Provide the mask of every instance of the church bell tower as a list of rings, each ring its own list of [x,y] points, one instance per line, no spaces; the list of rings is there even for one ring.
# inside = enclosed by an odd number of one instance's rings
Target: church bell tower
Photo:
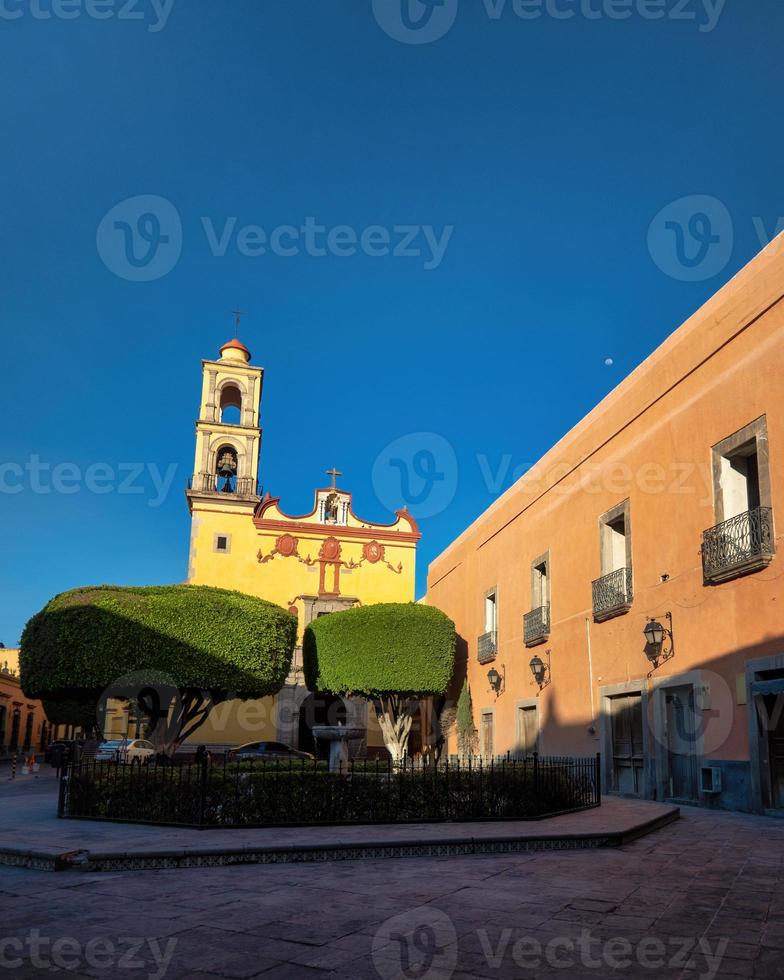
[[[252,513],[260,498],[258,482],[261,431],[259,414],[264,370],[250,364],[251,352],[235,337],[221,347],[218,360],[203,360],[202,365],[202,390],[199,416],[196,422],[196,441],[193,473],[187,492],[189,506],[192,512],[205,506],[212,508],[218,503],[233,510]]]

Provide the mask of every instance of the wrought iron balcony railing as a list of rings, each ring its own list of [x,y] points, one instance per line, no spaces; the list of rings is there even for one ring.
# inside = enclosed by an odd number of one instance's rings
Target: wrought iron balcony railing
[[[212,493],[229,494],[234,496],[246,498],[260,496],[258,482],[252,477],[239,477],[235,476],[227,477],[211,473],[197,473],[189,480],[188,489],[198,493]]]
[[[704,579],[710,582],[719,582],[765,566],[769,563],[775,552],[772,518],[772,509],[768,507],[759,507],[750,511],[739,514],[703,532],[702,555]]]
[[[592,582],[593,606],[594,618],[600,620],[617,615],[628,610],[631,605],[633,597],[632,584],[632,568],[620,568]]]
[[[524,641],[527,646],[532,646],[545,641],[549,635],[550,631],[550,606],[547,604],[530,611],[524,615]]]
[[[488,631],[478,637],[478,660],[481,665],[490,662],[495,658],[497,650],[496,631]]]

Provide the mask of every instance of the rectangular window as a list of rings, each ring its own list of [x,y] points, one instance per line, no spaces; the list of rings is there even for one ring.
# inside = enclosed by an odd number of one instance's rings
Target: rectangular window
[[[215,552],[222,553],[230,553],[231,536],[227,534],[216,534],[214,537],[214,541],[213,548]]]
[[[524,641],[529,647],[545,641],[550,634],[550,564],[549,551],[534,560],[531,566],[531,610],[525,614],[523,623]]]
[[[498,606],[498,596],[497,591],[495,587],[485,592],[483,613],[484,619],[484,628],[483,633],[479,635],[477,643],[477,653],[479,662],[485,664],[495,659],[497,648]]]
[[[532,565],[532,607],[535,608],[547,606],[550,600],[549,595],[549,559],[545,557]]]
[[[771,506],[768,441],[766,417],[762,416],[723,440],[712,448],[712,460],[716,522],[720,523],[757,508]]]
[[[601,577],[593,582],[593,604],[594,618],[599,621],[627,612],[631,605],[633,596],[632,585],[632,551],[630,509],[629,501],[627,499],[599,517]]]
[[[602,574],[608,574],[630,566],[630,559],[628,553],[630,549],[630,529],[627,525],[627,507],[620,512],[601,521],[601,554]]]
[[[775,553],[766,418],[763,416],[715,445],[712,450],[715,526],[706,530],[703,535],[703,570],[706,583],[716,583],[766,567]]]
[[[485,597],[485,632],[494,634],[497,630],[497,594],[495,589],[488,591]]]
[[[752,441],[740,447],[733,453],[720,457],[720,484],[723,501],[724,518],[727,520],[740,514],[758,508],[760,503],[759,468],[756,442]]]

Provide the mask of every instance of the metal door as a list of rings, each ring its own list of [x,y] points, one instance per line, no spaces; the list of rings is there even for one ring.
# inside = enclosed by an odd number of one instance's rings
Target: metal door
[[[674,799],[693,800],[697,799],[696,758],[698,724],[695,709],[694,690],[691,686],[668,689],[665,696],[667,735],[668,783],[669,796]]]
[[[784,694],[766,695],[765,702],[767,720],[771,794],[771,807],[775,809],[784,809],[784,712],[782,708],[784,704]]]

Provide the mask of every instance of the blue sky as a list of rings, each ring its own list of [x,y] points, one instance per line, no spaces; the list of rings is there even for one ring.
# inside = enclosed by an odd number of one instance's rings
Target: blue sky
[[[400,0],[160,1],[4,0],[0,5],[0,71],[4,100],[0,313],[3,335],[0,466],[3,548],[0,575],[0,639],[13,645],[27,619],[54,593],[80,584],[181,582],[186,572],[189,520],[183,490],[191,469],[202,357],[212,357],[233,332],[231,308],[248,310],[240,335],[265,370],[261,480],[291,514],[305,512],[331,464],[340,467],[362,517],[390,521],[389,505],[406,497],[421,517],[420,593],[429,560],[757,251],[784,215],[781,187],[782,132],[776,123],[784,10],[778,0],[541,0],[513,7],[512,0],[450,0],[434,10]]]

